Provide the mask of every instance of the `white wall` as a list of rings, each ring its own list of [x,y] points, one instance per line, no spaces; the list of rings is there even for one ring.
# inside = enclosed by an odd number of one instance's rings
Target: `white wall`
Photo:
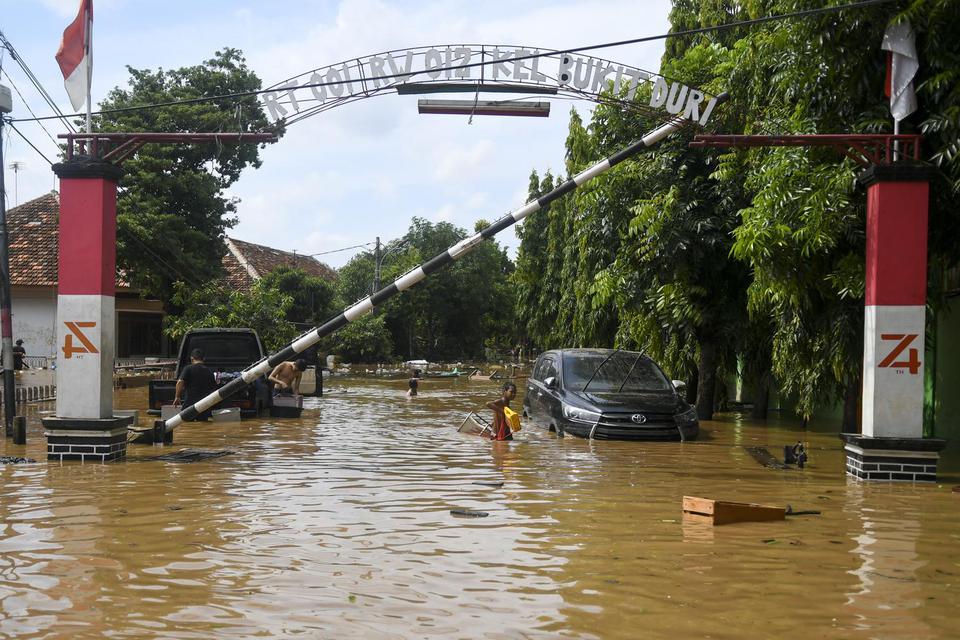
[[[12,292],[11,302],[13,317],[13,340],[22,339],[28,356],[43,356],[52,357],[56,355],[56,293],[53,289],[43,290],[32,290],[15,287]]]

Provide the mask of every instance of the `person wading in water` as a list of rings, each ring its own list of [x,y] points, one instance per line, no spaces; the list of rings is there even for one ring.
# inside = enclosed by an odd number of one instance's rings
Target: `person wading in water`
[[[196,403],[218,389],[214,374],[203,362],[203,351],[195,348],[190,354],[191,364],[184,368],[176,384],[174,405],[181,405],[181,399],[188,406]],[[196,416],[195,421],[205,421],[211,417],[211,409]]]
[[[515,384],[511,382],[507,382],[502,387],[500,399],[487,403],[487,407],[493,411],[493,429],[491,435],[491,440],[513,440],[511,429],[504,412],[504,408],[510,408],[510,401],[516,397],[517,388]]]
[[[413,376],[408,381],[408,386],[407,397],[413,397],[418,395],[419,383],[421,380],[420,376],[421,372],[418,368],[413,372]]]

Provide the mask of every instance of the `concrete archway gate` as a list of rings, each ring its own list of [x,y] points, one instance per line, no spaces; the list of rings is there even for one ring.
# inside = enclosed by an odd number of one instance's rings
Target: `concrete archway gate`
[[[314,70],[282,82],[263,92],[261,100],[271,117],[291,123],[352,101],[386,93],[474,92],[474,105],[481,91],[570,96],[602,102],[625,94],[631,107],[647,110],[664,123],[636,142],[578,174],[549,193],[527,204],[398,278],[319,327],[306,332],[277,353],[246,368],[238,378],[166,421],[156,421],[154,439],[159,443],[179,425],[210,408],[316,342],[471,251],[478,244],[654,144],[684,126],[706,125],[715,107],[725,99],[639,69],[601,59],[520,47],[477,45],[450,45],[377,54]],[[118,163],[149,142],[199,142],[211,139],[256,142],[271,138],[269,134],[239,134],[89,133],[68,135],[67,159],[53,168],[61,180],[61,203],[57,337],[62,353],[55,418],[45,418],[48,459],[113,460],[125,457],[127,418],[114,416],[112,397],[114,322],[116,187],[122,172]],[[632,98],[643,83],[652,84],[649,104],[638,106]],[[614,94],[603,93],[610,85]]]

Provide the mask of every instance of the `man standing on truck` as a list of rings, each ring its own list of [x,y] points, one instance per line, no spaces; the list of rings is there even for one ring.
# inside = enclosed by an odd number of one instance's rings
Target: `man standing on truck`
[[[307,364],[303,358],[292,362],[290,361],[282,362],[275,367],[268,377],[268,381],[274,383],[274,389],[279,393],[299,395],[299,386],[301,381],[302,373],[306,368]]]
[[[204,355],[201,349],[193,349],[190,354],[191,364],[185,367],[182,371],[176,385],[174,404],[181,405],[181,400],[188,406],[196,403],[205,397],[217,390],[218,386],[213,373],[203,362]],[[195,421],[204,421],[210,418],[212,412],[208,410],[196,417]]]

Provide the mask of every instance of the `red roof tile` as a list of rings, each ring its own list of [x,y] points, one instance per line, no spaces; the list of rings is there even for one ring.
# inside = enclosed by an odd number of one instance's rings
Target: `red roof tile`
[[[11,285],[56,287],[58,280],[59,193],[54,191],[7,211],[7,229],[10,247]],[[254,271],[257,279],[266,275],[278,266],[285,265],[297,267],[309,274],[331,281],[336,278],[336,272],[328,266],[312,257],[299,255],[270,248],[265,246],[228,238],[241,257]],[[223,259],[227,282],[232,287],[248,291],[255,278],[229,249]],[[127,289],[128,285],[120,279],[117,287]]]
[[[8,210],[6,214],[7,230],[10,250],[9,255],[11,284],[30,286],[56,286],[58,277],[58,234],[59,194],[55,191]]]
[[[310,256],[305,256],[231,238],[228,238],[228,247],[231,243],[239,255],[235,255],[229,250],[222,261],[227,273],[228,282],[233,286],[248,288],[254,282],[254,276],[241,260],[245,262],[254,271],[256,279],[264,277],[279,266],[287,266],[299,268],[309,275],[323,278],[329,281],[336,280],[337,274],[332,268]]]

